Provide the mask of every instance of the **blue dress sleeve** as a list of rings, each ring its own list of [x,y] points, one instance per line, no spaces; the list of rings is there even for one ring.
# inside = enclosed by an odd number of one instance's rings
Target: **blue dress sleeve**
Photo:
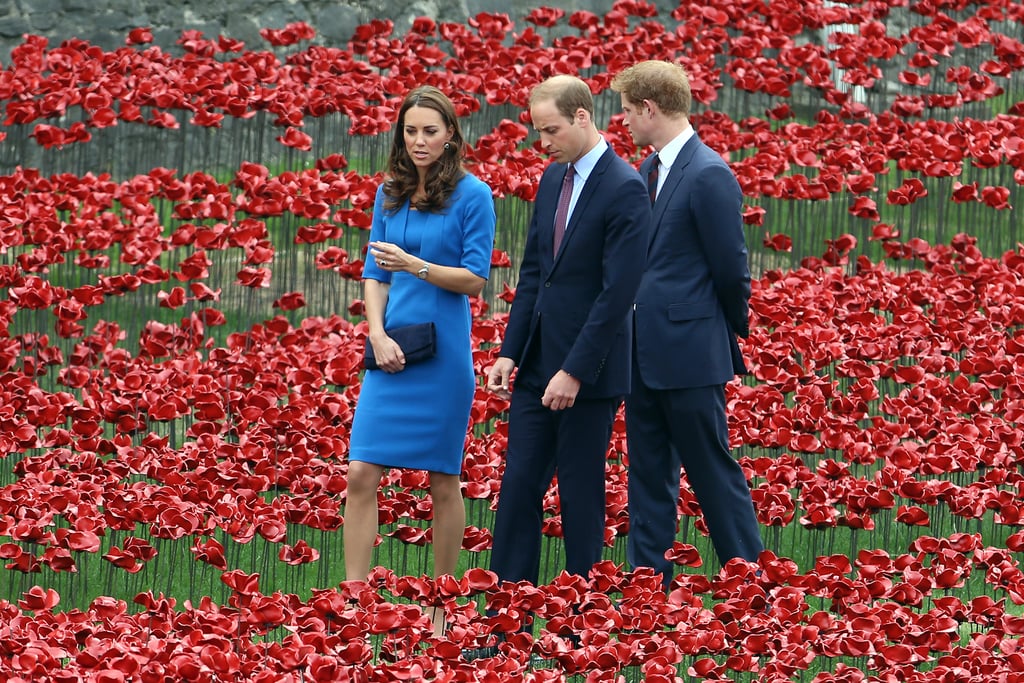
[[[460,265],[475,274],[485,279],[489,278],[493,247],[495,237],[496,215],[494,205],[493,193],[488,185],[474,176],[467,174],[460,184],[460,189],[465,188],[461,199],[463,240],[463,246]]]
[[[385,196],[382,183],[377,190],[373,210],[369,241],[386,241],[386,229],[384,204]],[[379,268],[372,256],[367,251],[362,275],[363,279],[371,279],[390,284],[392,277],[392,273]]]

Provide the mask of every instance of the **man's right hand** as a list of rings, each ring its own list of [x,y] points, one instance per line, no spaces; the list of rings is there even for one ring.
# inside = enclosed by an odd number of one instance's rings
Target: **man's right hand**
[[[515,363],[511,358],[499,357],[491,368],[488,374],[487,384],[487,388],[503,399],[509,399],[511,395],[510,388],[510,378],[512,373],[515,368]]]

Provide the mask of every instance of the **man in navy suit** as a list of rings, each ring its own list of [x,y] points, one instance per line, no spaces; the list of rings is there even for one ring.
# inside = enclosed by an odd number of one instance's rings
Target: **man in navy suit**
[[[540,147],[552,160],[540,179],[512,306],[499,356],[488,375],[488,389],[511,398],[507,451],[495,522],[491,568],[502,580],[538,582],[544,496],[556,471],[567,571],[584,577],[601,558],[605,526],[605,463],[614,416],[630,386],[631,337],[628,319],[644,263],[651,212],[646,185],[636,170],[613,151],[593,122],[594,104],[589,86],[577,77],[559,75],[544,81],[530,93],[530,118],[540,137]]]
[[[629,530],[626,556],[632,566],[650,567],[661,573],[667,590],[671,584],[674,565],[664,557],[676,538],[681,468],[685,471],[701,508],[720,563],[736,557],[755,562],[763,547],[746,477],[729,450],[724,386],[738,374],[747,373],[736,338],[748,335],[748,305],[751,289],[741,214],[742,194],[735,176],[720,155],[701,142],[689,122],[691,95],[688,78],[682,67],[667,61],[646,61],[627,68],[612,79],[611,88],[620,94],[625,123],[638,147],[653,146],[656,153],[641,163],[640,174],[649,180],[653,212],[646,265],[635,300],[632,390],[626,401]]]

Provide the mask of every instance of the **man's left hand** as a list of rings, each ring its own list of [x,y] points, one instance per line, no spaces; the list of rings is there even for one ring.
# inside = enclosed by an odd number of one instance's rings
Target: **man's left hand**
[[[581,381],[560,369],[550,380],[542,397],[542,405],[551,410],[562,410],[573,406],[581,385]]]

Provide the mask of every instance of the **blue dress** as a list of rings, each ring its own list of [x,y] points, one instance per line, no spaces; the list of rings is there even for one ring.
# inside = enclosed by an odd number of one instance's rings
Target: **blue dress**
[[[434,320],[437,330],[437,353],[434,358],[392,374],[379,370],[365,371],[350,436],[349,459],[385,466],[425,470],[460,475],[471,408],[477,384],[472,358],[469,297],[437,287],[411,273],[382,271],[369,256],[364,265],[363,278],[391,284],[384,315],[385,328]],[[433,264],[465,268],[485,279],[489,274],[496,219],[491,189],[483,182],[468,173],[460,179],[443,213],[412,211],[408,202],[394,213],[385,212],[383,186],[377,191],[369,240],[395,243],[408,253]]]

